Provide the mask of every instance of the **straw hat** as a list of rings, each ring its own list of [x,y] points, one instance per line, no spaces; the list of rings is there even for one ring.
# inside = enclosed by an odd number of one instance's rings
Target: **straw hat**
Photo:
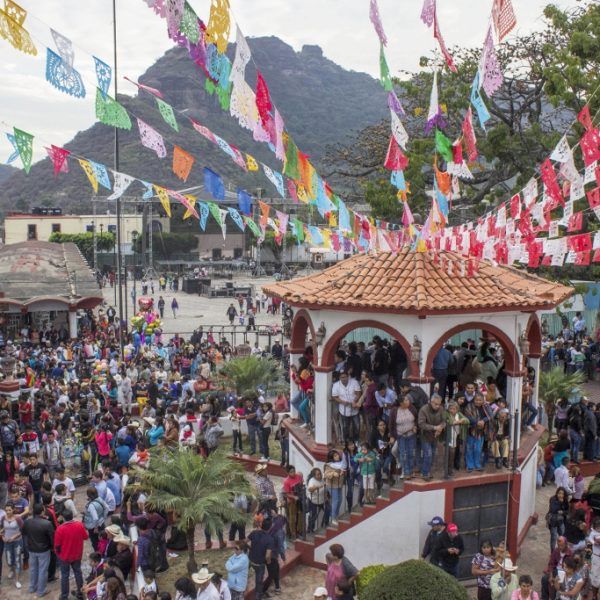
[[[192,574],[191,579],[196,583],[201,585],[209,581],[213,577],[213,573],[210,573],[207,568],[203,567],[196,573]]]
[[[257,474],[267,470],[267,465],[265,464],[257,464],[254,471],[257,473]]]
[[[151,417],[144,417],[143,420],[148,424],[151,426],[154,426],[155,422],[155,419]]]
[[[113,536],[123,536],[123,532],[119,526],[115,524],[111,524],[111,525],[105,528],[105,531]]]
[[[131,538],[125,535],[118,535],[113,541],[118,544],[128,545],[126,546],[131,547],[132,543]]]
[[[497,563],[502,569],[506,571],[513,572],[517,570],[518,569],[517,565],[513,564],[511,559],[509,558],[503,558],[505,559],[501,562],[497,561]]]

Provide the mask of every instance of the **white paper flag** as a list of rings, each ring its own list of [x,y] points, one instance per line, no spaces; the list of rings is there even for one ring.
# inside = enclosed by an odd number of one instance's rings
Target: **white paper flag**
[[[598,164],[596,160],[595,162],[589,165],[585,168],[584,183],[586,184],[593,183],[595,180],[595,171]]]
[[[115,171],[113,171],[114,180],[113,189],[113,193],[106,200],[115,200],[121,197],[128,187],[133,182],[135,178],[129,175]]]
[[[396,113],[392,110],[390,111],[391,119],[391,127],[392,133],[395,139],[398,144],[402,149],[406,150],[406,145],[409,139],[408,134],[402,122]]]
[[[572,152],[565,134],[558,143],[550,156],[551,160],[563,163],[567,161],[571,158],[572,160]]]

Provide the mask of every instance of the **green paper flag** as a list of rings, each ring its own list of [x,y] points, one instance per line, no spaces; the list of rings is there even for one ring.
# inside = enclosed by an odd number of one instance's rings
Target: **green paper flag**
[[[207,202],[208,207],[211,214],[219,225],[221,225],[221,217],[218,205],[213,202]]]
[[[260,229],[257,225],[254,220],[247,216],[244,216],[243,219],[247,226],[254,235],[258,238],[262,237],[262,233]]]
[[[125,108],[108,95],[104,97],[100,89],[96,88],[96,118],[101,122],[107,125],[123,129],[130,130],[132,126],[130,118]]]
[[[200,37],[200,29],[197,16],[194,10],[186,0],[184,7],[184,13],[181,21],[179,27],[180,32],[191,42],[196,45]]]
[[[228,111],[230,106],[230,101],[232,86],[230,82],[228,82],[227,88],[217,87],[217,94],[222,111]]]
[[[437,152],[448,162],[452,162],[453,158],[451,141],[438,129],[436,129],[435,138],[435,144]]]
[[[157,104],[162,117],[169,126],[173,129],[178,132],[179,130],[178,124],[172,107],[171,105],[156,97]]]
[[[387,63],[383,45],[381,43],[380,48],[380,81],[383,87],[387,92],[392,91],[393,88],[388,65]]]
[[[298,148],[290,137],[286,134],[284,141],[286,145],[285,148],[285,157],[283,173],[291,179],[298,180],[300,177],[298,161]]]
[[[304,227],[302,222],[298,219],[294,219],[293,221],[294,223],[294,227],[298,244],[302,243],[304,240]]]
[[[31,167],[33,148],[33,140],[34,136],[19,129],[13,128],[16,147],[19,153],[25,172],[29,173]]]

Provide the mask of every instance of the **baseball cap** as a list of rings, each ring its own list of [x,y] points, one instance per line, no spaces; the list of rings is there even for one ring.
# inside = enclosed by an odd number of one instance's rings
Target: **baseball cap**
[[[434,526],[445,525],[445,522],[443,518],[439,516],[436,516],[430,521],[428,523],[429,526]]]
[[[448,532],[453,533],[458,532],[458,527],[457,525],[453,523],[449,523],[446,528]]]
[[[320,587],[316,588],[313,594],[314,598],[315,597],[327,596],[327,589],[324,587]]]

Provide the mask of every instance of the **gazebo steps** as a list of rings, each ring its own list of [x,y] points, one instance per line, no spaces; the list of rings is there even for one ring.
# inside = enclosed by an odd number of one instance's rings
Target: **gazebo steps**
[[[291,547],[286,550],[286,561],[283,563],[280,562],[280,577],[282,580],[282,586],[284,586],[283,578],[299,565],[301,564],[301,555],[298,551]],[[255,585],[254,576],[254,572],[251,568],[249,572],[247,592],[246,590],[244,597],[245,600],[255,600],[255,594],[254,589]],[[269,590],[270,594],[273,590],[272,586]]]

